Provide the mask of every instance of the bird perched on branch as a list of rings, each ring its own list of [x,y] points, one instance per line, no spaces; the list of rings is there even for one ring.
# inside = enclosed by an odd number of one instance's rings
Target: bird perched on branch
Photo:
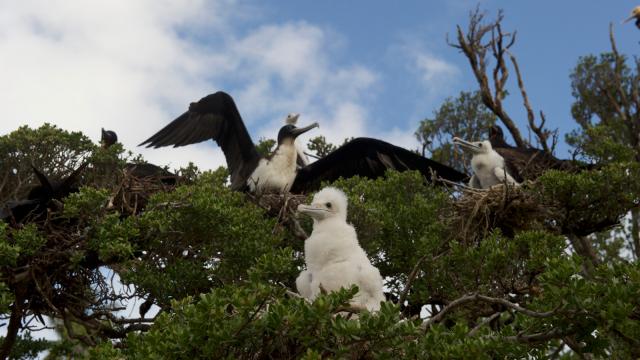
[[[462,147],[472,152],[472,156],[471,165],[474,172],[469,182],[469,186],[474,188],[487,189],[494,185],[505,183],[512,185],[517,185],[517,181],[512,176],[507,169],[504,158],[493,149],[491,144],[488,140],[475,142],[469,142],[454,136],[453,143]]]
[[[505,164],[507,170],[516,181],[521,182],[525,180],[534,180],[548,170],[552,169],[566,171],[575,171],[592,169],[593,165],[581,163],[577,161],[559,159],[543,150],[530,147],[524,148],[512,146],[506,142],[502,129],[498,126],[490,126],[489,133],[489,140],[494,150],[503,157]]]
[[[300,294],[311,301],[316,298],[323,288],[331,292],[357,284],[359,291],[352,300],[352,305],[364,307],[370,311],[376,311],[380,309],[380,303],[385,300],[383,292],[383,281],[378,269],[371,264],[365,252],[359,244],[355,228],[346,222],[348,201],[346,195],[341,191],[332,187],[326,187],[315,195],[311,204],[307,205],[302,204],[298,206],[298,211],[309,216],[314,220],[313,231],[310,236],[305,242],[305,261],[307,269],[300,274],[296,280],[296,286]]]
[[[633,8],[629,17],[622,22],[625,23],[626,23],[634,19],[635,19],[635,24],[640,30],[640,6],[637,6]]]
[[[296,174],[297,152],[294,142],[297,136],[318,126],[317,122],[300,129],[292,124],[285,124],[278,133],[278,146],[272,155],[267,157],[260,157],[248,132],[232,97],[226,93],[219,91],[191,104],[188,111],[180,116],[151,137],[140,144],[155,148],[172,145],[177,147],[201,142],[211,139],[217,142],[224,152],[231,179],[231,188],[235,190],[243,190],[248,189],[254,192],[287,192],[292,185]]]
[[[300,135],[318,126],[317,122],[300,129],[289,123],[282,127],[278,134],[278,146],[271,156],[263,157],[259,155],[231,96],[223,92],[215,92],[190,105],[189,110],[140,145],[151,147],[160,147],[172,145],[176,147],[192,144],[212,139],[218,143],[224,152],[231,179],[231,188],[235,190],[248,190],[252,192],[286,192],[303,193],[317,190],[322,182],[357,176],[372,178],[383,176],[387,169],[403,170],[420,170],[430,181],[433,173],[448,180],[457,182],[467,178],[467,176],[447,166],[426,158],[407,150],[376,139],[357,138],[339,148],[327,156],[301,168],[297,168],[298,151],[295,146],[295,139]],[[293,114],[287,121],[297,120],[297,114]]]

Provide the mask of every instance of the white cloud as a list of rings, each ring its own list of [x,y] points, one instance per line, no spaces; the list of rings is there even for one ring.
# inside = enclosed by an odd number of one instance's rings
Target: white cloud
[[[230,0],[193,1],[186,7],[182,1],[118,0],[88,4],[81,1],[50,1],[44,7],[41,1],[0,1],[0,77],[6,90],[0,98],[0,133],[7,133],[26,123],[34,128],[47,121],[65,129],[82,131],[97,141],[101,127],[116,131],[124,147],[140,153],[151,162],[178,167],[192,161],[202,168],[214,168],[225,163],[222,151],[211,142],[179,148],[151,149],[135,147],[185,110],[190,102],[216,90],[226,90],[235,98],[241,113],[256,140],[261,136],[274,138],[287,112],[301,112],[301,126],[317,120],[322,126],[304,135],[302,142],[316,135],[325,135],[329,141],[340,144],[345,137],[368,136],[379,137],[407,147],[412,131],[382,131],[373,126],[375,119],[369,108],[380,92],[379,74],[358,63],[340,63],[334,59],[344,50],[345,39],[330,30],[302,21],[264,23],[253,7]],[[446,63],[424,56],[415,58],[415,67],[432,80],[454,73]]]
[[[448,80],[459,75],[459,71],[457,67],[427,52],[414,54],[414,64],[422,79],[425,85],[430,86],[442,84]]]

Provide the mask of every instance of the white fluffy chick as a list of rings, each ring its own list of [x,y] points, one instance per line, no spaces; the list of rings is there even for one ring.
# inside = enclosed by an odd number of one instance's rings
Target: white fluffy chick
[[[487,189],[494,185],[506,183],[513,185],[518,185],[517,181],[507,172],[504,158],[493,149],[491,144],[488,140],[475,142],[469,142],[454,136],[453,143],[462,147],[472,152],[472,158],[471,163],[474,174],[469,182],[469,186],[474,188]]]
[[[355,229],[346,222],[348,201],[346,195],[341,191],[332,187],[326,187],[315,195],[311,204],[307,205],[302,204],[298,206],[298,211],[313,218],[314,222],[312,234],[305,242],[305,262],[308,269],[301,272],[296,281],[298,292],[307,299],[312,300],[318,296],[321,286],[327,291],[338,290],[342,287],[347,288],[355,284],[360,290],[352,300],[352,305],[364,307],[370,311],[376,311],[380,309],[380,303],[385,300],[383,292],[383,281],[378,269],[371,264],[365,252],[359,244]]]

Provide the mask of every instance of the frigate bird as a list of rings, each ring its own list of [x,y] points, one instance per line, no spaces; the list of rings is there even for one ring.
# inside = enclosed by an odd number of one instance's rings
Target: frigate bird
[[[117,134],[113,131],[102,128],[101,131],[101,146],[106,149],[115,144],[118,140]]]
[[[633,8],[629,17],[622,22],[625,23],[626,23],[634,19],[635,19],[635,24],[640,30],[640,6],[637,6]]]
[[[158,147],[172,145],[176,147],[213,139],[220,145],[225,155],[231,178],[231,188],[235,190],[294,192],[299,193],[318,190],[322,182],[357,176],[376,178],[384,175],[387,169],[402,171],[409,170],[418,170],[431,181],[433,173],[445,179],[457,182],[462,181],[468,177],[454,169],[402,148],[377,139],[365,138],[357,138],[344,145],[323,158],[301,168],[296,168],[297,152],[294,145],[295,137],[317,126],[316,122],[304,128],[298,128],[291,124],[283,125],[278,134],[278,147],[271,157],[260,158],[231,96],[223,92],[218,92],[191,104],[189,110],[140,145]]]
[[[548,170],[552,169],[566,171],[575,171],[589,169],[593,167],[591,164],[586,164],[571,160],[562,160],[542,150],[531,147],[524,148],[512,146],[506,142],[502,129],[498,126],[493,125],[489,129],[489,140],[494,150],[504,158],[507,171],[511,174],[516,181],[521,182],[525,180],[534,180]]]
[[[374,179],[383,176],[387,170],[392,169],[397,171],[418,170],[430,181],[437,181],[438,177],[455,182],[467,181],[468,176],[448,166],[427,158],[408,150],[377,139],[360,137],[354,139],[340,147],[323,158],[318,160],[303,168],[299,169],[294,183],[291,189],[292,193],[303,193],[318,190],[323,182],[332,182],[340,178],[348,178],[357,176]]]
[[[55,202],[61,200],[71,194],[78,191],[77,185],[81,173],[88,164],[85,162],[74,171],[67,177],[57,181],[51,180],[39,170],[32,166],[34,173],[40,184],[31,189],[26,199],[17,201],[10,201],[4,204],[0,208],[0,219],[8,222],[23,223],[26,221],[40,221],[45,219],[47,214],[47,209],[55,206]]]
[[[475,142],[469,142],[454,136],[453,143],[473,152],[471,163],[472,168],[474,172],[469,182],[469,186],[474,188],[487,189],[494,185],[506,183],[516,185],[517,181],[511,176],[506,167],[503,157],[494,150],[491,144],[488,140]]]
[[[352,305],[364,307],[370,311],[376,311],[380,309],[380,303],[385,301],[383,290],[383,281],[378,269],[371,264],[366,253],[359,244],[355,228],[346,222],[348,201],[346,195],[341,191],[332,187],[326,187],[315,195],[310,205],[298,205],[298,211],[311,217],[314,221],[312,234],[305,241],[304,245],[306,270],[301,273],[296,280],[296,286],[301,296],[313,301],[320,293],[322,288],[328,291],[334,291],[357,284],[359,291],[352,300]]]
[[[235,190],[243,190],[248,189],[253,192],[287,192],[293,183],[296,173],[297,152],[294,143],[296,137],[318,126],[317,122],[301,128],[291,124],[283,125],[278,134],[278,146],[272,155],[267,157],[261,157],[258,153],[245,126],[238,110],[231,96],[226,93],[220,91],[203,98],[199,101],[190,105],[189,110],[139,145],[150,147],[159,147],[172,145],[176,147],[197,143],[211,139],[217,142],[224,152],[230,175],[231,188]]]
[[[139,179],[155,179],[166,185],[175,185],[179,177],[175,174],[157,165],[149,163],[127,163],[124,168],[127,173]],[[116,143],[118,139],[117,134],[111,130],[104,130],[104,127],[101,132],[101,144],[103,148],[107,149]]]
[[[309,165],[310,161],[308,157],[304,152],[304,148],[297,139],[294,142],[296,148],[297,154],[297,164],[298,168],[300,168]],[[287,115],[285,121],[285,125],[296,125],[300,115],[299,113],[291,113]]]

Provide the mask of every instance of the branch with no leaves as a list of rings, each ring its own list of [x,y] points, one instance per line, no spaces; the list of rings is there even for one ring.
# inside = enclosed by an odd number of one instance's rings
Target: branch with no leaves
[[[458,307],[468,303],[479,302],[484,302],[502,305],[525,315],[537,318],[546,318],[556,314],[557,309],[546,312],[538,312],[524,308],[505,299],[490,297],[475,293],[468,294],[452,301],[448,304],[438,313],[423,323],[421,326],[425,331],[433,324],[441,321],[447,313]]]
[[[516,32],[503,32],[501,24],[504,16],[500,10],[495,20],[488,23],[483,23],[484,15],[478,8],[470,14],[468,29],[466,33],[457,25],[457,43],[448,42],[450,46],[460,49],[467,58],[478,84],[483,103],[498,117],[510,132],[518,148],[526,148],[530,145],[524,140],[514,121],[504,109],[502,102],[507,92],[505,88],[509,75],[509,71],[505,59],[505,55],[509,56],[515,70],[519,87],[527,113],[529,126],[538,139],[545,152],[551,153],[555,145],[555,135],[551,137],[552,145],[548,144],[550,135],[555,133],[544,129],[546,119],[541,111],[540,116],[540,123],[536,125],[535,116],[526,92],[519,67],[515,57],[509,50],[515,44]],[[487,50],[490,50],[491,54],[495,61],[495,65],[491,71],[492,90],[490,83],[487,65]],[[490,33],[490,39],[485,40],[486,35]]]

